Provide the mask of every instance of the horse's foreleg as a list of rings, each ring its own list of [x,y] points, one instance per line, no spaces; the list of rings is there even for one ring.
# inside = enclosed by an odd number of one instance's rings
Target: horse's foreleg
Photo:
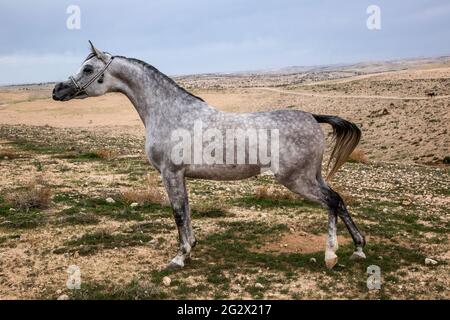
[[[193,232],[190,219],[190,213],[188,200],[188,196],[185,183],[184,173],[181,171],[162,171],[162,177],[173,211],[173,213],[178,230],[179,236],[179,249],[176,256],[171,261],[169,265],[170,268],[180,268],[184,266],[185,262],[190,256],[191,250],[195,245],[196,241]]]

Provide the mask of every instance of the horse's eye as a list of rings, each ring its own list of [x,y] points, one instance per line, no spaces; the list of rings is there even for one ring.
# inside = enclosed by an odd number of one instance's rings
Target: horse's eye
[[[89,74],[93,72],[93,68],[90,66],[86,66],[83,70],[84,73]]]

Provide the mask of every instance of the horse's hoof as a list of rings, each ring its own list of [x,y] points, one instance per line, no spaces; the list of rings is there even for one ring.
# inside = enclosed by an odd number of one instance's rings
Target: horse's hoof
[[[334,252],[330,251],[326,251],[325,254],[325,262],[326,266],[328,269],[332,269],[337,263],[338,262],[338,258],[336,254]]]
[[[350,258],[352,260],[362,260],[366,259],[366,256],[362,250],[363,249],[357,249],[352,255]]]
[[[171,261],[166,267],[165,269],[168,270],[175,270],[182,269],[184,267],[184,263],[183,265],[173,261]]]
[[[167,265],[166,269],[169,270],[178,270],[183,268],[184,266],[181,265],[176,263],[171,262]]]

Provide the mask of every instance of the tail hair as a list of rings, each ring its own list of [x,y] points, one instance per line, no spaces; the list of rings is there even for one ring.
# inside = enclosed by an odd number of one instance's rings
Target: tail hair
[[[361,138],[361,131],[356,124],[336,116],[324,115],[312,115],[319,123],[326,123],[332,125],[335,145],[330,156],[327,166],[327,171],[329,171],[327,178],[329,181],[333,176],[348,159],[351,154],[358,144]],[[333,165],[330,171],[330,166],[333,161]]]

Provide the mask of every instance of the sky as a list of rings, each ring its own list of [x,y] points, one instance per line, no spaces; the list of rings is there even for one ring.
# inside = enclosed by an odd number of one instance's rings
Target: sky
[[[429,57],[450,54],[450,2],[446,0],[347,0],[343,1],[329,0],[131,0],[124,1],[83,0],[0,0],[0,85],[56,81],[63,80],[76,71],[89,52],[88,40],[92,40],[99,49],[115,54],[141,59],[153,65],[168,75],[270,69],[292,66],[322,65],[414,57]],[[366,23],[369,16],[367,9],[371,4],[380,7],[380,30],[370,30]],[[67,20],[74,16],[66,11],[71,4],[80,8],[80,28],[67,28]]]

